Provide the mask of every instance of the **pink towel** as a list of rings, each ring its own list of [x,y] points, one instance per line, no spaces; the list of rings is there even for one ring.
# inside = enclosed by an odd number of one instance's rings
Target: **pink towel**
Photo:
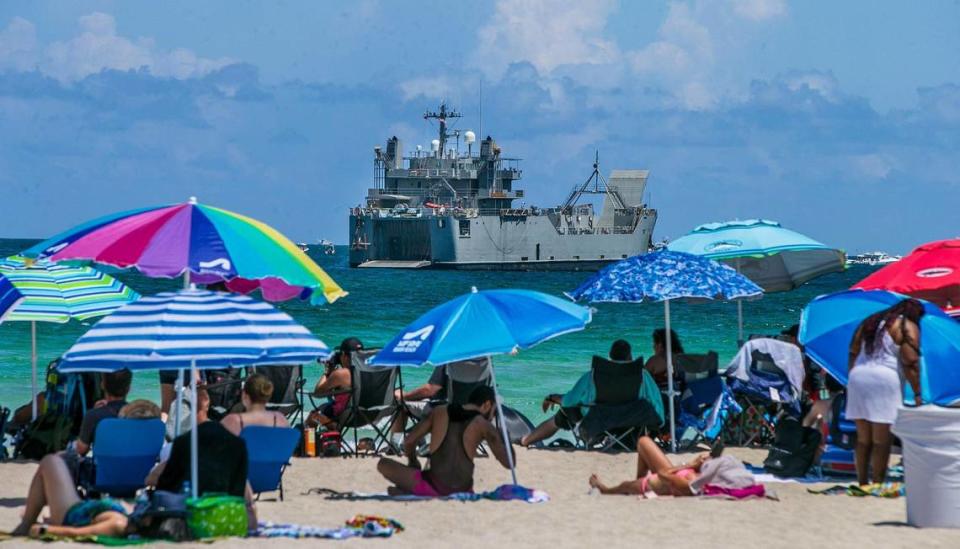
[[[704,487],[703,495],[708,496],[723,496],[728,498],[740,500],[754,497],[763,498],[766,494],[764,485],[760,484],[756,484],[743,488],[726,488],[709,484]]]

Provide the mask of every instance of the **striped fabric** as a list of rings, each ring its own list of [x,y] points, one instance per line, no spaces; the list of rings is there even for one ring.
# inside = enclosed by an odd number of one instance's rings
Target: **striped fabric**
[[[33,321],[65,323],[71,319],[82,320],[105,315],[140,297],[138,293],[112,277],[90,267],[61,265],[45,261],[29,262],[22,257],[14,256],[0,262],[0,277],[8,280],[26,298],[6,318],[12,321]]]
[[[230,366],[300,364],[330,355],[327,346],[289,316],[270,305],[241,295],[191,289],[145,297],[118,310],[101,320],[64,354],[61,371],[113,371],[124,368],[134,370],[190,368],[193,360],[198,368],[221,368]]]
[[[8,318],[14,309],[21,303],[24,298],[22,294],[16,289],[10,281],[0,276],[0,322]]]

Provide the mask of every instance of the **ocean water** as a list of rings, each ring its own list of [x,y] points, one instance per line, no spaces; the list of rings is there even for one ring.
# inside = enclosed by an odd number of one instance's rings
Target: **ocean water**
[[[557,295],[574,288],[590,274],[582,272],[492,272],[349,269],[346,249],[338,246],[336,255],[326,257],[317,249],[309,252],[350,295],[331,305],[312,307],[302,302],[283,302],[280,306],[332,347],[348,336],[358,336],[368,348],[383,345],[404,326],[425,311],[472,288],[526,288]],[[663,325],[663,306],[659,303],[642,304],[597,304],[593,322],[583,331],[556,338],[514,356],[494,357],[498,384],[506,402],[537,421],[546,416],[539,410],[542,397],[550,392],[565,392],[589,366],[593,354],[606,355],[611,342],[622,337],[632,344],[635,356],[652,354],[651,331]],[[744,303],[745,333],[775,333],[797,322],[803,306],[816,296],[846,289],[872,272],[872,267],[854,265],[844,273],[827,275],[791,292],[766,295],[760,300]],[[671,321],[688,352],[718,351],[722,365],[735,354],[737,334],[737,315],[735,303],[671,303]],[[30,323],[6,322],[0,325],[0,405],[14,407],[30,401]],[[91,325],[73,322],[66,324],[38,323],[38,345],[41,383],[44,365],[66,350]],[[128,271],[117,276],[144,295],[179,288],[180,281],[149,279]],[[156,372],[135,374],[133,396],[160,399]],[[31,245],[33,241],[0,239],[0,257],[14,254]],[[403,381],[408,388],[427,379],[430,368],[412,368],[403,370]],[[320,365],[309,365],[306,370],[309,386],[320,376]]]

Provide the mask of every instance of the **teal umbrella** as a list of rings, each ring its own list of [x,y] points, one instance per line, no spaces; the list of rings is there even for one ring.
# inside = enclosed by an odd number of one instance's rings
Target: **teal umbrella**
[[[46,261],[33,261],[17,255],[0,261],[0,277],[4,278],[25,297],[11,311],[5,320],[14,321],[29,321],[31,325],[31,398],[33,419],[37,417],[36,395],[37,389],[37,322],[65,323],[72,319],[83,321],[88,319],[105,315],[130,302],[139,299],[139,294],[114,278],[90,267],[75,267],[57,264]]]
[[[784,228],[778,222],[762,219],[705,224],[697,227],[690,233],[667,245],[669,250],[688,253],[723,262],[733,267],[763,289],[766,293],[788,291],[824,274],[843,271],[845,267],[845,253],[841,250],[832,248],[797,232]],[[742,303],[738,300],[738,338],[740,342],[744,341]]]

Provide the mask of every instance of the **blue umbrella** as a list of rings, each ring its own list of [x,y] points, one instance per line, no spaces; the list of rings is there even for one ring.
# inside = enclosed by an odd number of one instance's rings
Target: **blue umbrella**
[[[720,261],[732,266],[757,284],[766,292],[789,291],[819,276],[834,272],[842,272],[845,268],[845,253],[841,250],[831,248],[806,236],[782,227],[778,222],[761,219],[706,224],[697,227],[690,233],[668,244],[669,250],[689,253]],[[743,341],[742,302],[738,302],[738,339]]]
[[[238,366],[300,364],[329,356],[327,346],[289,316],[270,305],[245,296],[192,289],[175,292],[167,292],[144,298],[118,309],[101,320],[85,334],[64,354],[60,367],[61,371],[115,371],[125,368],[136,370],[191,369],[191,402],[196,402],[196,369],[201,368],[221,368]],[[191,413],[191,475],[193,496],[197,497],[198,474],[197,465],[196,415]]]
[[[590,309],[553,296],[534,291],[509,289],[478,291],[475,287],[471,292],[435,307],[406,327],[370,360],[369,364],[385,366],[418,366],[428,364],[438,365],[469,359],[513,352],[530,347],[557,336],[584,329],[591,320]],[[509,440],[504,421],[499,421],[506,446],[514,484],[516,480]],[[499,398],[497,404],[499,417],[504,418]]]
[[[855,331],[866,317],[891,306],[908,297],[887,291],[848,290],[819,297],[806,306],[802,312],[799,338],[808,356],[845,386],[848,379],[848,351]],[[920,378],[921,397],[923,402],[949,406],[956,405],[960,399],[960,324],[933,303],[923,302],[925,313],[920,323],[920,345],[921,349]],[[913,401],[912,387],[905,387],[907,401]]]
[[[637,303],[645,301],[663,301],[667,338],[666,359],[668,370],[668,384],[670,415],[671,447],[675,452],[675,422],[672,349],[670,334],[670,301],[676,299],[710,300],[717,299],[738,299],[761,296],[762,289],[732,268],[710,259],[682,252],[658,251],[628,258],[606,267],[568,294],[571,299],[593,302],[616,302]]]
[[[25,298],[13,285],[10,281],[3,277],[0,277],[0,323],[4,320],[8,314],[12,312]]]

